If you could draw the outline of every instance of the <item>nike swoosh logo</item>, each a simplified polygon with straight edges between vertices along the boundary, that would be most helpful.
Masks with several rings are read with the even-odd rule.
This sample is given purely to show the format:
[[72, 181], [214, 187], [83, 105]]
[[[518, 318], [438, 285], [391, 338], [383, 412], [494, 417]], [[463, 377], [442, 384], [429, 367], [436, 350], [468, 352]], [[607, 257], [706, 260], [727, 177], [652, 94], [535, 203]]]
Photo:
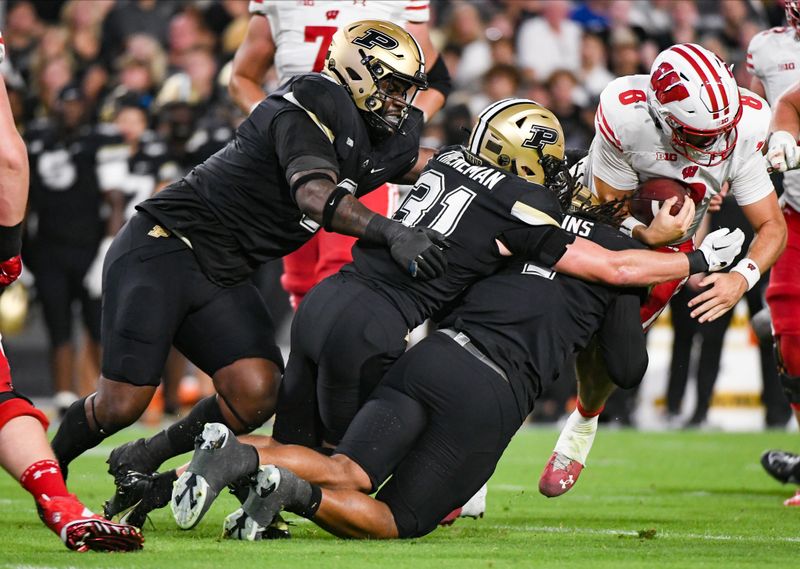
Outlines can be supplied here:
[[372, 174], [381, 172], [385, 170], [387, 168], [374, 168], [369, 172]]
[[712, 244], [712, 248], [715, 252], [716, 251], [726, 248], [726, 246], [721, 247], [717, 247], [713, 245]]

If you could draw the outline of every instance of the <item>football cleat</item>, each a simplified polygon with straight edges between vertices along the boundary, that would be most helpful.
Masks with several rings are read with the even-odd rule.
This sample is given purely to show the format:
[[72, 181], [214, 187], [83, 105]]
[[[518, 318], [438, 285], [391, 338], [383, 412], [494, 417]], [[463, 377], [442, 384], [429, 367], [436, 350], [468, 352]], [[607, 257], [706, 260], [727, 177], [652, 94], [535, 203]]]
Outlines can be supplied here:
[[117, 483], [117, 490], [113, 498], [104, 504], [104, 518], [111, 519], [118, 517], [119, 522], [142, 528], [150, 512], [164, 507], [170, 502], [173, 485], [176, 479], [175, 470], [164, 473], [159, 473], [152, 475], [138, 475], [138, 473], [131, 473], [129, 484]]
[[197, 438], [193, 457], [187, 469], [175, 482], [170, 503], [173, 515], [178, 526], [183, 529], [191, 529], [198, 524], [222, 489], [240, 479], [252, 475], [249, 464], [258, 464], [257, 453], [255, 459], [253, 455], [255, 450], [252, 446], [239, 443], [234, 434], [225, 426], [219, 423], [210, 423], [205, 425], [203, 432]]
[[763, 453], [761, 457], [761, 464], [768, 473], [777, 480], [782, 483], [800, 484], [800, 455], [788, 452], [777, 450], [771, 450]]
[[539, 489], [540, 493], [547, 497], [557, 497], [569, 491], [576, 483], [584, 465], [565, 456], [558, 452], [554, 452], [551, 456], [539, 480]]
[[132, 473], [139, 476], [143, 476], [153, 474], [159, 465], [154, 464], [143, 438], [128, 442], [112, 450], [107, 461], [109, 467], [107, 472], [113, 476], [117, 485]]
[[223, 523], [223, 528], [222, 539], [228, 539], [252, 541], [279, 539], [287, 539], [291, 537], [288, 524], [280, 515], [276, 515], [272, 522], [266, 527], [259, 524], [241, 508], [226, 517]]
[[792, 497], [788, 499], [783, 502], [783, 505], [789, 507], [796, 506], [800, 507], [800, 490], [797, 490], [795, 495]]
[[474, 519], [483, 518], [486, 508], [486, 498], [488, 490], [485, 483], [463, 506], [455, 509], [442, 520], [439, 524], [441, 526], [448, 526], [453, 524], [457, 519], [466, 517]]
[[50, 498], [44, 494], [38, 504], [40, 517], [47, 526], [58, 535], [69, 549], [81, 552], [92, 550], [99, 551], [132, 551], [142, 549], [144, 539], [139, 529], [129, 525], [110, 522], [88, 510], [74, 495]]

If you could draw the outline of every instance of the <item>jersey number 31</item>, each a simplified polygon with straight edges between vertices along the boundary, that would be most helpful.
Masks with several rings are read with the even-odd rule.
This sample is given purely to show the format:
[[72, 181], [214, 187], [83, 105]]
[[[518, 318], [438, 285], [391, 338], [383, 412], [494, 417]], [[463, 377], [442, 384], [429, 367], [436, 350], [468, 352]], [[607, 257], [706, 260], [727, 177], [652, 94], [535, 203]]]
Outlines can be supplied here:
[[424, 220], [423, 225], [428, 227], [448, 236], [454, 231], [467, 208], [475, 197], [476, 193], [462, 185], [450, 191], [445, 191], [444, 175], [433, 170], [428, 170], [421, 175], [412, 190], [392, 218], [412, 228]]

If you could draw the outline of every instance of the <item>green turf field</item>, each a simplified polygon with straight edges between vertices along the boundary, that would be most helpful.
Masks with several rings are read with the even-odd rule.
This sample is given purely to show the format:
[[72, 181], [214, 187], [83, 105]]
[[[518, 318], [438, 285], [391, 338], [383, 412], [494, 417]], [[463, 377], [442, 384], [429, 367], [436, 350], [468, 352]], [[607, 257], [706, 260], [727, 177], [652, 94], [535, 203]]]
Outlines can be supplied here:
[[[0, 567], [206, 568], [279, 568], [318, 567], [352, 569], [363, 567], [412, 567], [416, 569], [452, 567], [690, 567], [797, 567], [800, 559], [800, 509], [783, 508], [781, 501], [793, 493], [793, 488], [780, 486], [763, 472], [757, 460], [762, 450], [771, 447], [800, 448], [800, 435], [783, 433], [729, 434], [695, 432], [652, 433], [600, 430], [589, 464], [575, 490], [555, 500], [540, 496], [535, 485], [557, 434], [551, 430], [529, 429], [518, 434], [490, 482], [487, 514], [483, 520], [459, 520], [453, 527], [440, 529], [423, 539], [400, 542], [346, 542], [332, 538], [305, 520], [298, 520], [291, 540], [250, 543], [218, 541], [222, 518], [237, 506], [232, 496], [222, 496], [196, 530], [184, 533], [175, 527], [167, 508], [152, 515], [153, 527], [147, 526], [145, 551], [133, 554], [71, 553], [38, 520], [29, 497], [7, 476], [0, 476]], [[112, 444], [78, 460], [71, 469], [70, 487], [89, 505], [97, 510], [113, 489], [106, 471], [104, 461]], [[116, 443], [143, 433], [130, 431], [114, 437]]]

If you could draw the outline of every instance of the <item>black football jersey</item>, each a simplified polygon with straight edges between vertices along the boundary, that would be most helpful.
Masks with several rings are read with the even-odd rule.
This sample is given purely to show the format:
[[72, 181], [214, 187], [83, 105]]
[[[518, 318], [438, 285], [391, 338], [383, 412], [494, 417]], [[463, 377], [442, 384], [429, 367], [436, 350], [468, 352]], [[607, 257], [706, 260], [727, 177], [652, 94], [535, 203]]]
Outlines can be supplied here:
[[121, 139], [104, 125], [93, 127], [86, 126], [67, 136], [52, 123], [40, 122], [30, 129], [26, 135], [30, 168], [30, 189], [28, 223], [29, 238], [88, 248], [97, 247], [104, 232], [101, 216], [102, 194], [97, 174], [101, 159], [99, 149], [113, 143], [119, 144]]
[[[609, 287], [560, 274], [532, 262], [515, 261], [501, 271], [473, 285], [464, 295], [461, 303], [442, 321], [441, 326], [454, 328], [467, 334], [482, 351], [507, 373], [524, 417], [532, 410], [534, 402], [544, 388], [555, 381], [568, 356], [584, 348], [609, 315], [622, 322], [623, 330], [634, 337], [643, 337], [639, 317], [639, 310], [641, 289]], [[572, 215], [566, 215], [562, 224], [565, 230], [613, 250], [645, 248], [640, 242], [625, 236], [612, 227]], [[615, 310], [622, 311], [622, 315], [611, 314]], [[617, 302], [622, 295], [627, 298]]]
[[404, 135], [395, 134], [373, 145], [360, 113], [342, 86], [319, 73], [296, 76], [258, 105], [237, 130], [231, 142], [193, 170], [180, 183], [170, 186], [139, 207], [160, 221], [163, 225], [188, 239], [205, 273], [212, 281], [228, 286], [242, 281], [260, 264], [285, 255], [301, 246], [318, 230], [318, 225], [305, 217], [296, 204], [287, 181], [294, 172], [315, 168], [336, 170], [340, 181], [350, 179], [352, 191], [359, 196], [405, 174], [416, 162], [423, 119], [420, 111], [412, 109]]
[[413, 328], [435, 313], [475, 281], [496, 271], [507, 263], [509, 258], [500, 255], [496, 241], [505, 231], [522, 228], [530, 231], [533, 241], [557, 239], [565, 233], [559, 227], [562, 214], [556, 195], [542, 186], [530, 183], [517, 176], [488, 165], [480, 165], [459, 147], [443, 150], [429, 162], [412, 190], [393, 216], [395, 220], [410, 226], [424, 226], [437, 230], [446, 236], [450, 247], [444, 251], [448, 265], [444, 276], [426, 281], [415, 280], [395, 262], [386, 248], [360, 241], [353, 248], [354, 263], [342, 269], [357, 275], [390, 300], [403, 315], [409, 328]]

